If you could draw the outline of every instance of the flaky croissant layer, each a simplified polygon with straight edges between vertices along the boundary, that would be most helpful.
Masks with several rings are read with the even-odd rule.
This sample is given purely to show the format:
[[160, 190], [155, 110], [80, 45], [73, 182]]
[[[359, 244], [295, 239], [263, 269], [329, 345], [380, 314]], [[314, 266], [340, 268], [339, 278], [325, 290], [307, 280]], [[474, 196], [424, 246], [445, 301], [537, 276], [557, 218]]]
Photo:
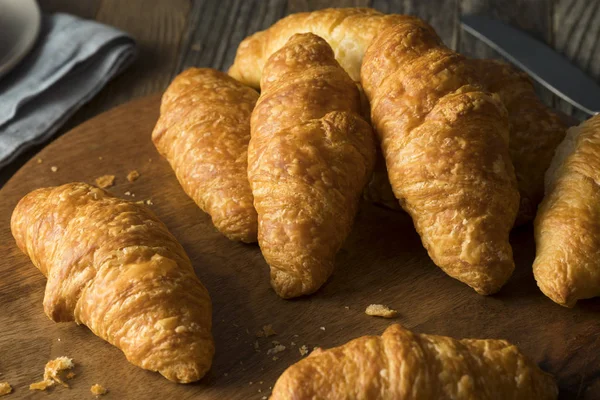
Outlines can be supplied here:
[[183, 189], [199, 207], [210, 215], [216, 228], [230, 239], [248, 243], [257, 241], [257, 215], [253, 205], [253, 199], [247, 178], [247, 149], [250, 138], [250, 116], [259, 93], [219, 71], [206, 68], [190, 68], [177, 76], [164, 93], [161, 105], [161, 115], [152, 134], [152, 139], [158, 151], [169, 161]]
[[483, 400], [552, 400], [557, 398], [558, 392], [553, 376], [542, 371], [519, 351], [517, 347], [503, 340], [455, 339], [449, 337], [419, 334], [414, 333], [396, 324], [391, 326], [380, 336], [364, 336], [338, 347], [327, 350], [316, 349], [306, 358], [289, 367], [280, 377], [273, 388], [271, 400]]
[[336, 61], [331, 49], [324, 40], [312, 34], [300, 34], [292, 37], [286, 45], [272, 56], [267, 63], [262, 77], [262, 92], [251, 119], [251, 139], [248, 152], [248, 175], [258, 216], [258, 237], [261, 250], [271, 269], [271, 283], [277, 293], [285, 298], [309, 294], [315, 291], [326, 281], [333, 271], [335, 257], [351, 229], [362, 191], [372, 172], [375, 154], [373, 133], [369, 125], [360, 115], [361, 102], [357, 87]]
[[545, 295], [557, 303], [569, 307], [574, 306], [578, 300], [600, 296], [600, 116], [596, 116], [576, 127], [569, 129], [567, 136], [558, 149], [546, 176], [546, 195], [540, 206], [535, 222], [536, 258], [533, 265], [533, 272], [538, 285]]
[[499, 290], [512, 274], [514, 263], [508, 237], [519, 207], [519, 195], [508, 146], [509, 127], [506, 109], [497, 96], [485, 91], [479, 83], [479, 75], [466, 58], [445, 47], [432, 28], [419, 18], [408, 18], [402, 22], [385, 30], [375, 38], [366, 52], [361, 71], [362, 83], [371, 105], [371, 118], [380, 140], [394, 194], [411, 217], [432, 260], [449, 275], [467, 284], [481, 294], [491, 294]]
[[48, 278], [43, 303], [46, 314], [55, 322], [75, 321], [88, 327], [98, 336], [121, 349], [130, 362], [145, 369], [159, 372], [170, 380], [181, 383], [193, 382], [202, 378], [211, 365], [214, 349], [211, 327], [211, 303], [208, 293], [195, 274], [190, 261], [182, 247], [152, 212], [144, 206], [116, 198], [102, 190], [83, 183], [73, 183], [60, 186], [35, 190], [27, 195], [19, 202], [12, 215], [11, 228], [17, 244], [31, 259], [32, 263]]

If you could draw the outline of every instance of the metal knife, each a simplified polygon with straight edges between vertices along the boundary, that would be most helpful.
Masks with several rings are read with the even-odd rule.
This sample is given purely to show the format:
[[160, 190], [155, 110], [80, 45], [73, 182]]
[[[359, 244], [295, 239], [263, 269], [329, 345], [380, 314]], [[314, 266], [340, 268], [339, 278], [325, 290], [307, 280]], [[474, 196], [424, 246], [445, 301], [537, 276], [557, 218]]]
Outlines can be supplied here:
[[534, 79], [558, 96], [583, 111], [591, 115], [600, 113], [600, 86], [567, 59], [545, 44], [520, 30], [496, 20], [480, 16], [471, 15], [461, 17], [461, 24], [463, 29], [484, 42], [527, 73]]

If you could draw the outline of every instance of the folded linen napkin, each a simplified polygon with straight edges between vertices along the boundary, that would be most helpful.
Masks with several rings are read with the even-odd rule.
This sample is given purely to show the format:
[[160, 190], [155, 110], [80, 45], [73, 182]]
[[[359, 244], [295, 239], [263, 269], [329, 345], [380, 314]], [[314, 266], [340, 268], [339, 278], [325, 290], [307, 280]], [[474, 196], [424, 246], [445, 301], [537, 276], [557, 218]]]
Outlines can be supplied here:
[[124, 32], [106, 25], [64, 14], [43, 15], [40, 35], [35, 46], [29, 55], [8, 74], [0, 79], [0, 167], [9, 163], [20, 153], [30, 147], [48, 140], [71, 115], [100, 91], [103, 86], [132, 62], [136, 54], [135, 41]]

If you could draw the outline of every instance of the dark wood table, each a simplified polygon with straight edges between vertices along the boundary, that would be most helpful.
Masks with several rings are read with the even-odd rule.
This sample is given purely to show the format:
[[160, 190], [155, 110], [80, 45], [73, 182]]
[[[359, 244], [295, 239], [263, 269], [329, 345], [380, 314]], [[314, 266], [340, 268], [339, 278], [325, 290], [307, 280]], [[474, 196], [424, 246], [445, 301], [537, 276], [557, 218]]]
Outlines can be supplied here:
[[[461, 14], [483, 14], [503, 20], [529, 32], [533, 35], [551, 45], [600, 82], [600, 0], [39, 0], [44, 12], [66, 12], [112, 25], [129, 32], [138, 42], [140, 53], [134, 65], [110, 83], [89, 103], [73, 116], [55, 137], [59, 136], [89, 118], [134, 98], [164, 90], [173, 77], [182, 70], [191, 66], [211, 67], [226, 70], [233, 61], [238, 43], [249, 34], [266, 28], [287, 14], [329, 7], [372, 7], [384, 12], [417, 15], [431, 23], [447, 45], [467, 55], [482, 58], [501, 58], [494, 51], [462, 30], [458, 21]], [[0, 185], [4, 184], [24, 163], [45, 146], [41, 145], [26, 152], [10, 165], [0, 170]], [[539, 93], [546, 103], [580, 119], [586, 117], [540, 86]]]

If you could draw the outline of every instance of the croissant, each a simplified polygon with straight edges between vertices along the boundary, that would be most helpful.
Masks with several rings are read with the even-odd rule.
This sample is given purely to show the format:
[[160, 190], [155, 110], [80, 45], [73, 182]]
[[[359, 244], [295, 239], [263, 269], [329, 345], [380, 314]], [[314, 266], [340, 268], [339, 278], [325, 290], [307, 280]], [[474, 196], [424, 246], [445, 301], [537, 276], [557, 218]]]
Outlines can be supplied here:
[[163, 95], [160, 117], [152, 134], [152, 139], [157, 149], [170, 163], [183, 189], [201, 209], [210, 214], [217, 229], [230, 239], [249, 243], [257, 241], [257, 217], [253, 204], [253, 199], [247, 178], [247, 148], [250, 137], [250, 116], [259, 94], [221, 72], [211, 69], [190, 68], [176, 77]]
[[450, 337], [416, 334], [394, 323], [380, 336], [365, 336], [351, 341], [339, 347], [327, 350], [316, 349], [306, 358], [289, 367], [279, 378], [273, 389], [271, 400], [293, 399], [298, 400], [311, 399], [345, 400], [355, 399], [386, 400], [398, 399], [409, 400], [471, 400], [506, 400], [549, 400], [557, 398], [558, 391], [553, 377], [541, 370], [521, 353], [517, 347], [503, 340], [455, 339]]
[[331, 49], [324, 40], [312, 34], [299, 34], [293, 36], [286, 45], [271, 57], [265, 67], [261, 85], [262, 91], [251, 118], [251, 137], [248, 153], [248, 175], [258, 217], [258, 242], [271, 271], [271, 284], [279, 296], [286, 298], [309, 294], [317, 290], [328, 278], [333, 270], [335, 256], [350, 232], [362, 190], [369, 178], [375, 158], [374, 139], [370, 125], [360, 117], [360, 96], [357, 87], [336, 61]]
[[132, 364], [151, 371], [157, 371], [170, 380], [185, 384], [200, 379], [210, 367], [215, 350], [211, 330], [211, 301], [205, 288], [195, 275], [190, 261], [182, 247], [152, 212], [144, 206], [115, 198], [102, 190], [83, 183], [72, 183], [56, 187], [35, 190], [20, 200], [12, 215], [11, 224], [12, 233], [20, 249], [28, 255], [33, 263], [48, 279], [43, 303], [46, 314], [55, 322], [75, 321], [88, 327], [93, 333], [121, 349]]
[[503, 62], [492, 60], [472, 60], [481, 77], [482, 83], [488, 91], [498, 94], [508, 111], [509, 120], [511, 127], [509, 149], [516, 176], [520, 194], [520, 208], [515, 226], [533, 220], [544, 193], [544, 174], [550, 164], [556, 148], [563, 139], [566, 132], [566, 127], [555, 112], [545, 106], [537, 96], [533, 85], [528, 75]]
[[519, 207], [519, 196], [513, 168], [508, 151], [508, 119], [505, 108], [496, 95], [485, 92], [477, 83], [477, 75], [466, 58], [445, 47], [432, 28], [416, 17], [386, 30], [376, 37], [366, 52], [361, 71], [363, 87], [370, 101], [372, 121], [381, 141], [391, 185], [402, 206], [411, 216], [424, 245], [433, 261], [451, 276], [467, 284], [481, 294], [491, 294], [499, 290], [511, 275], [514, 265], [508, 237]]
[[544, 294], [558, 304], [569, 307], [574, 306], [578, 300], [600, 296], [600, 192], [598, 186], [600, 179], [600, 117], [598, 115], [576, 127], [570, 128], [565, 139], [559, 146], [546, 175], [546, 195], [541, 204], [534, 223], [536, 247], [536, 256], [533, 266], [534, 275], [538, 285]]
[[[497, 93], [508, 109], [510, 125], [510, 154], [514, 167], [521, 199], [520, 209], [515, 225], [520, 225], [533, 219], [538, 204], [543, 196], [543, 175], [553, 155], [555, 148], [564, 136], [566, 129], [554, 112], [539, 100], [527, 75], [503, 63], [491, 60], [472, 60], [473, 66], [479, 76], [478, 83], [490, 92]], [[333, 8], [304, 13], [293, 14], [282, 19], [266, 30], [246, 38], [239, 46], [234, 63], [228, 73], [248, 85], [258, 88], [263, 67], [268, 57], [282, 46], [294, 33], [311, 32], [323, 37], [332, 47], [338, 61], [354, 80], [358, 82], [360, 78], [360, 68], [365, 51], [375, 36], [383, 30], [410, 18], [406, 16], [393, 14], [387, 15], [369, 8]], [[395, 200], [391, 191], [385, 167], [378, 162], [365, 194], [367, 199], [394, 209], [400, 208]]]

